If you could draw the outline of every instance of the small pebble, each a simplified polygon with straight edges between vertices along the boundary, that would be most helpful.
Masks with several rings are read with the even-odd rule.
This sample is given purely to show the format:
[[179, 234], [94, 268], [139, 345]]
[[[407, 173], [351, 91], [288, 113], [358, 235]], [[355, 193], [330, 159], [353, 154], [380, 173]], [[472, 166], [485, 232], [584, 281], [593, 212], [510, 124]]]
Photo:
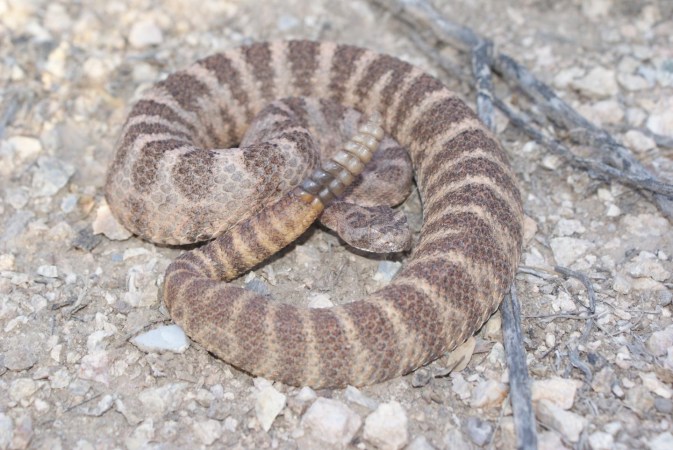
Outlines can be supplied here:
[[38, 386], [36, 382], [30, 378], [19, 378], [11, 381], [9, 392], [9, 396], [13, 401], [17, 402], [27, 398], [34, 394], [37, 390]]
[[444, 448], [448, 449], [463, 450], [470, 450], [474, 447], [470, 443], [466, 441], [463, 435], [459, 429], [453, 428], [446, 433], [443, 437]]
[[352, 386], [348, 386], [344, 392], [344, 396], [347, 401], [360, 405], [371, 410], [375, 410], [379, 405], [377, 401], [365, 395], [358, 389]]
[[535, 406], [536, 416], [541, 423], [550, 428], [559, 432], [564, 438], [573, 443], [578, 441], [581, 433], [588, 424], [587, 419], [572, 412], [566, 411], [549, 400], [543, 399], [537, 402]]
[[132, 47], [139, 48], [143, 48], [157, 45], [163, 43], [163, 34], [160, 28], [152, 20], [142, 20], [133, 24], [131, 27], [128, 39]]
[[627, 146], [629, 146], [633, 150], [640, 153], [653, 149], [656, 145], [653, 139], [645, 135], [641, 132], [636, 130], [629, 130], [624, 136], [624, 140]]
[[654, 356], [662, 356], [666, 354], [669, 348], [673, 347], [673, 323], [662, 330], [656, 331], [651, 335], [647, 341], [647, 348], [651, 351]]
[[474, 408], [490, 408], [499, 407], [507, 396], [508, 390], [506, 385], [500, 382], [493, 380], [484, 380], [478, 384], [474, 389], [471, 396], [470, 406]]
[[134, 337], [130, 342], [145, 352], [151, 352], [168, 351], [176, 353], [183, 353], [189, 346], [189, 342], [183, 330], [177, 325], [173, 324], [158, 327]]
[[338, 445], [345, 446], [349, 444], [362, 424], [361, 417], [341, 402], [335, 400], [323, 398], [318, 398], [308, 409], [301, 419], [302, 427], [309, 436], [315, 440], [330, 445]]
[[425, 436], [418, 436], [413, 439], [405, 449], [406, 450], [437, 450], [428, 440]]
[[669, 450], [673, 448], [673, 434], [667, 431], [656, 436], [649, 442], [649, 450]]
[[264, 431], [269, 431], [273, 422], [286, 405], [286, 396], [275, 389], [271, 384], [260, 389], [257, 393], [255, 403], [255, 414], [261, 426]]
[[67, 184], [70, 178], [75, 172], [75, 167], [62, 160], [50, 157], [40, 157], [37, 161], [36, 169], [33, 175], [31, 193], [32, 197], [49, 197], [54, 195]]
[[665, 399], [671, 399], [673, 396], [673, 391], [670, 387], [663, 383], [657, 378], [656, 374], [652, 372], [646, 373], [640, 373], [638, 374], [643, 382], [643, 386], [649, 390], [652, 393], [656, 395]]
[[222, 426], [220, 422], [212, 419], [208, 419], [196, 422], [193, 427], [195, 436], [200, 439], [203, 444], [207, 446], [212, 444], [219, 439], [222, 434]]
[[396, 274], [400, 269], [402, 265], [400, 262], [383, 260], [379, 262], [377, 271], [372, 278], [376, 281], [382, 281], [387, 282], [391, 281]]
[[568, 379], [557, 377], [541, 380], [534, 380], [532, 386], [532, 399], [534, 403], [540, 400], [548, 400], [565, 410], [569, 410], [573, 406], [577, 389], [581, 386], [581, 382], [573, 379]]
[[493, 433], [493, 426], [488, 422], [477, 417], [471, 416], [466, 421], [464, 427], [470, 440], [478, 446], [482, 447], [491, 440]]
[[107, 203], [103, 201], [98, 208], [96, 212], [96, 216], [92, 224], [94, 234], [104, 234], [108, 239], [115, 240], [125, 240], [130, 238], [133, 235], [117, 221], [112, 214]]
[[669, 415], [673, 413], [673, 400], [667, 399], [660, 397], [656, 397], [654, 401], [654, 405], [656, 410], [660, 413]]
[[368, 441], [378, 448], [396, 450], [400, 449], [407, 444], [409, 437], [407, 415], [400, 403], [394, 401], [379, 405], [377, 409], [366, 418], [364, 426], [363, 435], [364, 439]]
[[11, 417], [0, 411], [0, 449], [8, 449], [13, 437], [13, 421]]
[[550, 245], [556, 261], [559, 265], [568, 267], [593, 248], [593, 244], [589, 241], [570, 237], [558, 237], [550, 240]]
[[600, 66], [596, 66], [587, 74], [583, 77], [572, 81], [571, 86], [586, 95], [593, 98], [615, 97], [619, 92], [615, 72]]
[[613, 436], [605, 432], [598, 431], [589, 435], [588, 441], [590, 446], [592, 450], [612, 450], [614, 447], [614, 441]]
[[42, 265], [37, 268], [36, 273], [47, 278], [57, 278], [58, 276], [58, 270], [56, 266], [52, 265]]

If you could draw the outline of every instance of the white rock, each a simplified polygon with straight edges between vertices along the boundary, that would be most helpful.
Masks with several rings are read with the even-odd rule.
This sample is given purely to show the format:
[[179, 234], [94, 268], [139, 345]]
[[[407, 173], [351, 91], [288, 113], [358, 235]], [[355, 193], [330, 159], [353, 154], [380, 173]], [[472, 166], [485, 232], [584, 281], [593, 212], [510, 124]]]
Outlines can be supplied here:
[[576, 380], [557, 377], [553, 377], [545, 380], [534, 380], [532, 386], [532, 399], [534, 403], [541, 400], [548, 400], [565, 410], [570, 409], [574, 403], [576, 391], [580, 387], [582, 383]]
[[28, 188], [24, 186], [22, 186], [15, 188], [7, 188], [5, 191], [5, 201], [15, 209], [18, 210], [23, 209], [27, 204], [30, 199], [30, 192]]
[[307, 386], [303, 386], [297, 394], [295, 398], [299, 401], [303, 403], [309, 402], [310, 401], [314, 401], [317, 397], [317, 395], [315, 391], [311, 388]]
[[400, 262], [394, 261], [388, 261], [384, 260], [379, 262], [377, 272], [373, 276], [374, 281], [383, 281], [387, 282], [392, 280], [395, 275], [400, 269], [402, 265]]
[[611, 124], [615, 124], [619, 123], [623, 120], [625, 113], [620, 104], [615, 99], [607, 99], [595, 103], [588, 107], [580, 108], [580, 112], [586, 116], [591, 121], [600, 125]]
[[82, 379], [96, 381], [106, 385], [109, 384], [109, 360], [107, 352], [103, 350], [99, 350], [92, 353], [87, 354], [80, 360], [80, 364], [78, 372], [78, 377]]
[[625, 264], [625, 268], [630, 275], [635, 278], [649, 277], [656, 281], [662, 282], [666, 280], [670, 277], [670, 273], [666, 271], [655, 255], [649, 252], [642, 251], [635, 257], [629, 263]]
[[348, 386], [344, 391], [344, 395], [345, 399], [352, 403], [359, 404], [357, 405], [363, 406], [371, 410], [375, 410], [379, 405], [377, 401], [365, 395], [358, 389], [352, 386]]
[[555, 230], [555, 234], [559, 236], [570, 236], [574, 234], [580, 234], [585, 233], [586, 229], [579, 220], [569, 219], [560, 219], [556, 225]]
[[43, 197], [52, 196], [67, 184], [70, 178], [75, 172], [74, 166], [59, 159], [44, 156], [37, 159], [37, 167], [32, 177], [31, 195], [34, 197]]
[[134, 430], [125, 440], [126, 447], [130, 450], [142, 449], [147, 448], [148, 444], [154, 437], [155, 433], [154, 424], [152, 419], [147, 419], [134, 429]]
[[471, 397], [471, 385], [464, 378], [460, 373], [453, 372], [452, 374], [451, 372], [452, 391], [457, 394], [460, 399], [464, 401]]
[[1, 412], [0, 413], [0, 449], [7, 449], [12, 440], [13, 434], [13, 423], [12, 418]]
[[647, 388], [651, 392], [657, 395], [666, 399], [671, 399], [673, 396], [673, 391], [670, 387], [663, 383], [657, 378], [656, 374], [652, 372], [646, 373], [638, 373], [643, 382], [643, 386]]
[[120, 224], [112, 214], [107, 203], [103, 199], [96, 212], [96, 216], [93, 222], [92, 226], [94, 234], [103, 234], [111, 240], [125, 240], [131, 237], [133, 235], [129, 231]]
[[318, 398], [308, 409], [301, 419], [302, 428], [314, 439], [321, 442], [332, 445], [341, 445], [346, 446], [351, 441], [362, 424], [362, 420], [355, 412], [339, 401], [323, 398]]
[[579, 239], [568, 237], [558, 237], [550, 240], [550, 245], [556, 261], [559, 265], [568, 267], [593, 248], [593, 244], [589, 241], [583, 239]]
[[182, 392], [189, 385], [183, 382], [181, 383], [170, 383], [162, 386], [150, 388], [144, 390], [137, 395], [140, 402], [145, 408], [145, 414], [155, 417], [159, 417], [177, 410], [181, 405], [183, 398]]
[[565, 160], [556, 155], [550, 154], [544, 156], [541, 163], [541, 166], [546, 169], [554, 171], [561, 167]]
[[177, 324], [161, 326], [132, 338], [131, 342], [145, 352], [170, 351], [176, 353], [183, 353], [189, 346], [189, 342], [183, 330]]
[[646, 125], [648, 129], [655, 133], [671, 137], [673, 137], [673, 99], [667, 98], [659, 101], [647, 120]]
[[15, 418], [15, 426], [12, 434], [13, 434], [10, 446], [11, 449], [23, 449], [28, 448], [29, 444], [33, 437], [33, 421], [29, 413], [23, 413]]
[[400, 403], [396, 401], [382, 404], [372, 413], [366, 418], [363, 433], [363, 437], [377, 448], [397, 450], [403, 447], [407, 443], [409, 438], [408, 427], [408, 421], [406, 413]]
[[163, 35], [161, 30], [154, 21], [148, 20], [142, 20], [132, 24], [129, 36], [129, 43], [136, 48], [142, 48], [160, 44], [163, 40]]
[[27, 398], [31, 396], [36, 392], [38, 387], [36, 382], [29, 378], [19, 378], [12, 381], [10, 386], [9, 395], [12, 400], [16, 402]]
[[464, 439], [463, 435], [459, 429], [453, 428], [444, 435], [442, 440], [444, 445], [443, 449], [444, 448], [454, 450], [473, 450], [473, 445], [472, 445]]
[[222, 434], [222, 427], [219, 421], [211, 419], [197, 422], [194, 425], [194, 431], [195, 435], [199, 438], [204, 445], [210, 445], [214, 443]]
[[585, 0], [581, 2], [581, 7], [582, 13], [586, 16], [591, 19], [597, 19], [608, 15], [613, 6], [613, 0]]
[[471, 397], [470, 406], [474, 408], [488, 408], [499, 407], [507, 396], [508, 390], [506, 385], [496, 380], [483, 380], [474, 389]]
[[554, 431], [543, 431], [538, 433], [538, 450], [567, 450], [568, 448], [563, 443], [562, 436], [561, 438], [560, 434]]
[[668, 350], [673, 347], [673, 324], [668, 326], [663, 330], [655, 331], [650, 337], [647, 342], [647, 346], [650, 351], [656, 356], [662, 356], [666, 354]]
[[648, 445], [650, 450], [670, 450], [673, 446], [673, 434], [670, 432], [665, 432], [658, 435], [650, 441]]
[[278, 391], [271, 385], [264, 387], [257, 392], [255, 404], [255, 410], [256, 416], [263, 430], [268, 432], [273, 422], [286, 405], [286, 396]]
[[0, 254], [0, 270], [7, 271], [14, 271], [16, 267], [15, 265], [16, 259], [14, 255], [10, 253]]
[[308, 308], [328, 308], [334, 306], [334, 304], [331, 300], [329, 295], [325, 293], [314, 293], [309, 296], [308, 303]]
[[22, 162], [33, 160], [37, 155], [41, 153], [43, 148], [40, 140], [34, 137], [18, 135], [10, 138], [6, 141], [11, 150], [19, 159]]
[[620, 85], [624, 88], [629, 91], [638, 91], [650, 88], [650, 84], [646, 79], [639, 75], [632, 74], [626, 73], [617, 73], [617, 79]]
[[436, 450], [435, 448], [428, 440], [425, 436], [418, 436], [413, 439], [405, 449], [406, 450]]
[[572, 87], [591, 97], [598, 98], [610, 97], [615, 96], [619, 91], [614, 70], [612, 70], [597, 66], [591, 70], [588, 74], [581, 78], [572, 81]]
[[52, 265], [41, 265], [36, 270], [37, 274], [43, 276], [47, 278], [57, 278], [58, 276], [58, 270], [56, 266]]
[[536, 416], [540, 422], [548, 427], [557, 431], [562, 434], [564, 438], [571, 442], [577, 442], [581, 433], [588, 423], [587, 419], [574, 413], [565, 410], [548, 400], [542, 399], [537, 402], [535, 408]]
[[464, 427], [471, 441], [475, 443], [477, 446], [482, 447], [490, 441], [493, 435], [493, 426], [489, 422], [474, 416], [467, 419]]
[[636, 216], [629, 215], [624, 217], [623, 224], [628, 232], [638, 237], [657, 237], [666, 235], [672, 232], [669, 222], [664, 218], [659, 215], [649, 214], [640, 214]]

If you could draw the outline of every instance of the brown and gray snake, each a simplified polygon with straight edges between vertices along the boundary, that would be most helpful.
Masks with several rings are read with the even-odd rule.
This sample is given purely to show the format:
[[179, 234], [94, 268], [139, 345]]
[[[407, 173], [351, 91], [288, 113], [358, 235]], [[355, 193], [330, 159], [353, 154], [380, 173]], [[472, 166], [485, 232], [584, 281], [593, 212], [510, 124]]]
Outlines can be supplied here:
[[[494, 136], [482, 125], [468, 106], [434, 77], [394, 57], [351, 46], [323, 42], [291, 41], [253, 44], [207, 57], [157, 83], [134, 105], [123, 128], [106, 183], [105, 196], [115, 216], [132, 232], [156, 243], [183, 244], [215, 239], [182, 255], [167, 268], [162, 297], [172, 317], [194, 341], [232, 365], [252, 374], [298, 386], [307, 385], [317, 388], [367, 385], [403, 375], [443, 355], [470, 337], [497, 308], [514, 278], [522, 247], [522, 208], [518, 189], [505, 153]], [[265, 296], [227, 283], [295, 240], [324, 212], [334, 211], [333, 228], [343, 210], [360, 221], [387, 215], [406, 193], [377, 209], [376, 200], [358, 207], [357, 192], [382, 184], [387, 175], [404, 180], [404, 165], [399, 165], [400, 146], [408, 150], [423, 207], [423, 223], [418, 240], [403, 268], [387, 286], [365, 298], [330, 308], [304, 308], [272, 301]], [[372, 164], [383, 168], [382, 175], [367, 175], [340, 194], [363, 166], [353, 154], [362, 153], [366, 162], [380, 138], [376, 120], [379, 113], [382, 127], [394, 140], [386, 137]], [[321, 158], [315, 149], [345, 145], [345, 151], [326, 150]], [[341, 136], [329, 137], [325, 129], [340, 129]], [[366, 233], [364, 246], [374, 238]], [[369, 120], [360, 117], [354, 110], [361, 111]]]

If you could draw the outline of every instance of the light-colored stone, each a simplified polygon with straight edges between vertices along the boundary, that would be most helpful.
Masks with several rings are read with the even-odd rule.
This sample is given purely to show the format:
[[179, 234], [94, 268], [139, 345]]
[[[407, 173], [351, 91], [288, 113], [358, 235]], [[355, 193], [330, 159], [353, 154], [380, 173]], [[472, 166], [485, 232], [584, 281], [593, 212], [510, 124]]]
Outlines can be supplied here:
[[0, 411], [0, 449], [7, 449], [12, 440], [13, 436], [13, 421], [11, 417]]
[[308, 435], [318, 442], [322, 442], [329, 445], [340, 445], [345, 446], [352, 440], [362, 423], [361, 417], [344, 404], [335, 400], [323, 398], [318, 398], [308, 409], [301, 420], [302, 427]]
[[583, 77], [572, 81], [571, 86], [586, 95], [593, 98], [602, 98], [615, 96], [619, 91], [614, 71], [600, 66], [596, 66], [587, 74]]
[[345, 399], [352, 403], [359, 404], [357, 405], [363, 406], [371, 410], [375, 410], [379, 405], [377, 401], [365, 395], [358, 389], [352, 386], [348, 386], [344, 391], [344, 395]]
[[401, 262], [384, 260], [379, 262], [377, 272], [373, 276], [374, 281], [388, 282], [392, 280], [392, 279], [400, 269], [402, 265]]
[[587, 419], [569, 411], [566, 411], [549, 400], [544, 399], [537, 401], [535, 407], [536, 417], [546, 426], [559, 432], [564, 438], [573, 443], [578, 441], [581, 433], [588, 423]]
[[131, 45], [136, 48], [143, 48], [161, 44], [163, 41], [163, 34], [161, 30], [153, 20], [141, 20], [134, 23], [131, 27], [128, 38]]
[[173, 324], [158, 327], [135, 337], [130, 341], [142, 350], [147, 352], [170, 351], [176, 353], [183, 353], [189, 346], [189, 342], [183, 330], [177, 325]]
[[586, 231], [586, 229], [579, 220], [571, 219], [562, 219], [557, 222], [554, 233], [559, 236], [570, 236], [574, 234], [580, 235]]
[[646, 125], [649, 130], [655, 133], [671, 137], [673, 137], [673, 99], [669, 98], [662, 98], [648, 117]]
[[651, 335], [647, 341], [647, 346], [650, 351], [656, 356], [662, 356], [666, 354], [668, 350], [673, 347], [673, 323], [662, 330], [656, 331]]
[[74, 166], [60, 159], [43, 156], [38, 158], [36, 168], [34, 172], [32, 180], [31, 193], [32, 197], [46, 197], [54, 195], [67, 184], [70, 178], [75, 172]]
[[533, 402], [544, 400], [550, 401], [557, 406], [565, 410], [569, 410], [573, 406], [577, 389], [581, 386], [581, 382], [577, 380], [557, 377], [540, 380], [534, 380], [532, 386], [532, 398]]
[[286, 405], [286, 396], [275, 389], [271, 384], [260, 389], [257, 393], [255, 403], [255, 411], [257, 419], [264, 431], [269, 431], [273, 422]]
[[508, 394], [508, 390], [505, 384], [495, 380], [484, 380], [475, 387], [472, 393], [470, 404], [473, 408], [488, 408], [499, 407]]
[[568, 237], [558, 237], [550, 240], [550, 245], [556, 261], [559, 265], [568, 267], [591, 250], [594, 246], [591, 242], [587, 240]]
[[41, 276], [48, 278], [57, 278], [58, 276], [58, 270], [56, 266], [52, 265], [42, 265], [37, 267], [36, 273]]
[[493, 426], [488, 422], [477, 417], [469, 417], [465, 422], [464, 428], [470, 440], [480, 447], [482, 447], [488, 443], [491, 439], [493, 434]]
[[138, 394], [138, 398], [145, 409], [145, 413], [155, 417], [159, 417], [177, 410], [181, 405], [183, 398], [183, 391], [187, 388], [188, 384], [183, 382], [178, 383], [170, 383], [162, 386], [146, 389]]
[[633, 150], [639, 153], [645, 152], [654, 148], [656, 145], [653, 139], [645, 135], [637, 130], [628, 130], [624, 136], [624, 142]]
[[391, 402], [382, 404], [366, 418], [364, 426], [363, 435], [364, 439], [368, 441], [378, 448], [382, 449], [399, 450], [407, 444], [409, 437], [407, 415], [400, 403], [392, 400]]
[[592, 450], [612, 450], [614, 447], [614, 439], [612, 435], [608, 433], [599, 431], [591, 434], [588, 439], [590, 446]]
[[13, 401], [17, 402], [27, 398], [31, 396], [37, 391], [38, 387], [37, 383], [30, 378], [19, 378], [12, 381], [10, 387], [9, 392], [9, 396]]
[[673, 446], [673, 434], [667, 431], [659, 434], [652, 439], [648, 444], [650, 450], [670, 450]]
[[194, 424], [194, 433], [200, 440], [204, 445], [210, 445], [214, 443], [222, 434], [222, 427], [220, 422], [216, 420], [210, 419], [206, 419], [208, 420], [199, 421]]
[[406, 450], [437, 450], [428, 440], [425, 436], [418, 436], [413, 439], [405, 449]]
[[103, 199], [96, 212], [96, 216], [92, 224], [93, 232], [95, 234], [103, 234], [111, 240], [125, 240], [130, 238], [133, 235], [117, 221], [112, 214], [107, 203]]
[[643, 251], [625, 265], [628, 274], [635, 278], [648, 277], [656, 281], [662, 282], [667, 280], [670, 276], [670, 273], [666, 270], [658, 259], [653, 253]]
[[673, 391], [670, 387], [663, 383], [657, 378], [656, 374], [652, 372], [646, 373], [638, 373], [643, 382], [643, 386], [653, 393], [663, 398], [668, 399], [673, 398]]

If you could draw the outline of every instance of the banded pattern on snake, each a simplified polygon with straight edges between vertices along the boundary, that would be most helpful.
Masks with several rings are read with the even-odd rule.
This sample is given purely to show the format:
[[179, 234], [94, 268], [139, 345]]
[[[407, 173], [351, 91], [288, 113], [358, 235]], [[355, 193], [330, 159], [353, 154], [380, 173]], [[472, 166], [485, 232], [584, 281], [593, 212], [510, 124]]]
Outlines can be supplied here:
[[[154, 85], [135, 105], [125, 123], [106, 184], [106, 197], [114, 214], [130, 231], [155, 242], [181, 244], [219, 237], [199, 248], [183, 254], [168, 267], [162, 295], [173, 319], [199, 344], [231, 364], [247, 372], [294, 385], [309, 385], [317, 388], [371, 384], [405, 374], [441, 356], [471, 336], [496, 309], [514, 277], [522, 246], [522, 210], [519, 192], [505, 154], [495, 138], [457, 96], [429, 74], [396, 58], [349, 45], [304, 41], [257, 43], [210, 56]], [[267, 297], [223, 282], [237, 276], [302, 233], [319, 216], [324, 206], [319, 195], [297, 186], [318, 161], [299, 164], [300, 156], [278, 156], [274, 151], [283, 146], [301, 152], [312, 138], [288, 122], [277, 134], [265, 131], [270, 140], [231, 150], [215, 150], [240, 143], [252, 119], [274, 100], [293, 97], [317, 98], [328, 110], [333, 103], [371, 114], [380, 113], [383, 129], [409, 151], [423, 206], [424, 219], [419, 239], [404, 267], [387, 286], [365, 298], [340, 306], [324, 309], [307, 309], [270, 301]], [[237, 200], [244, 195], [258, 203]], [[222, 204], [226, 204], [225, 219], [221, 217]]]

